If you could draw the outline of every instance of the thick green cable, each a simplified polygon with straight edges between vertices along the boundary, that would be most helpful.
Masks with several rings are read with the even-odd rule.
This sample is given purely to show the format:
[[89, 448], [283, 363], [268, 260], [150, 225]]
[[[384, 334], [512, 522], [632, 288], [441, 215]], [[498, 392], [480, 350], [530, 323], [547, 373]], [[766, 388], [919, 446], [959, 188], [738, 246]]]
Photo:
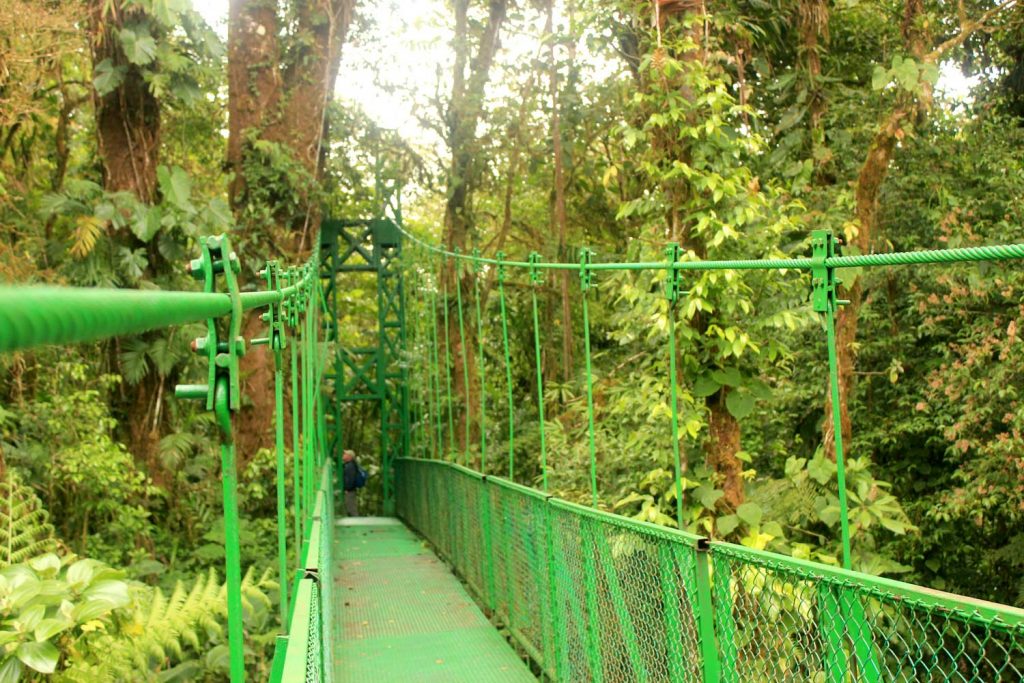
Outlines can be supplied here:
[[444, 275], [444, 264], [442, 264], [443, 312], [445, 347], [446, 398], [449, 434], [448, 449], [445, 454], [445, 459], [455, 454], [455, 447], [453, 409], [451, 368], [452, 360], [450, 350], [451, 345], [449, 327], [449, 299], [447, 279]]
[[839, 505], [842, 512], [840, 519], [841, 525], [841, 537], [844, 569], [852, 569], [851, 545], [848, 510], [842, 428], [835, 327], [835, 300], [830, 296], [826, 314], [828, 356], [830, 387], [832, 402], [833, 429], [836, 458]]
[[592, 364], [590, 336], [589, 310], [587, 293], [590, 287], [590, 272], [587, 266], [591, 258], [591, 252], [587, 249], [582, 249], [580, 274], [581, 282], [585, 357], [585, 363], [587, 388], [588, 429], [592, 502], [594, 508], [598, 506], [597, 468], [596, 459], [596, 443], [594, 409]]
[[[531, 284], [532, 312], [535, 353], [535, 362], [537, 389], [539, 442], [540, 448], [540, 458], [542, 473], [542, 488], [543, 492], [548, 492], [548, 476], [545, 425], [545, 407], [542, 360], [537, 295], [537, 289], [541, 283], [538, 271], [532, 268], [530, 274]], [[530, 255], [530, 262], [539, 261], [539, 256], [536, 252]]]
[[503, 342], [508, 400], [509, 442], [509, 480], [514, 481], [514, 403], [510, 348], [508, 332], [507, 312], [504, 285], [504, 266], [500, 264], [502, 256], [499, 251], [498, 280], [501, 320], [502, 324]]
[[464, 388], [463, 386], [464, 404], [463, 411], [465, 426], [464, 466], [469, 467], [470, 461], [471, 414], [468, 358], [464, 325], [464, 318], [461, 291], [461, 279], [459, 275], [459, 264], [454, 262], [455, 271], [454, 282], [457, 295], [458, 320], [463, 372]]
[[483, 332], [483, 323], [481, 311], [479, 283], [480, 270], [475, 268], [474, 279], [474, 292], [478, 342], [478, 361], [480, 380], [479, 402], [480, 408], [480, 439], [481, 461], [480, 471], [486, 473], [486, 389], [484, 337]]

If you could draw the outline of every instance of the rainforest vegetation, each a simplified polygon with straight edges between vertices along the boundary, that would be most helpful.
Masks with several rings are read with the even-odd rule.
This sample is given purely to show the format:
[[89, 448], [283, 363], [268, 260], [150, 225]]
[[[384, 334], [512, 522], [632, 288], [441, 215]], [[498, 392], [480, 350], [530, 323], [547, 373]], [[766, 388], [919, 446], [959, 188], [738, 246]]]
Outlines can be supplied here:
[[[811, 230], [831, 229], [847, 254], [1024, 242], [1024, 6], [1002, 0], [230, 0], [217, 17], [189, 0], [0, 0], [0, 282], [102, 287], [196, 289], [184, 268], [203, 236], [229, 232], [242, 260], [242, 286], [255, 289], [267, 258], [294, 263], [313, 251], [322, 218], [376, 216], [381, 186], [401, 187], [405, 229], [427, 242], [468, 253], [575, 262], [585, 246], [600, 260], [660, 261], [671, 242], [690, 260], [809, 256]], [[1007, 262], [844, 271], [838, 338], [842, 419], [832, 425], [822, 324], [811, 308], [808, 275], [797, 272], [685, 273], [677, 317], [684, 525], [690, 531], [830, 564], [840, 557], [834, 434], [840, 429], [846, 448], [854, 569], [1024, 607], [1024, 268]], [[203, 372], [188, 343], [202, 332], [186, 326], [117, 340], [0, 356], [0, 680], [223, 680], [227, 664], [220, 465], [214, 417], [172, 391]], [[658, 524], [677, 526], [666, 350], [669, 309], [660, 272], [596, 274], [588, 296], [601, 507]], [[479, 285], [484, 318], [459, 339], [454, 315], [449, 320], [456, 417], [449, 457], [507, 452], [512, 419], [517, 482], [535, 486], [541, 478], [530, 286], [521, 273], [506, 281], [513, 399], [509, 410], [494, 272], [475, 277], [408, 244], [405, 258], [415, 274], [436, 277], [470, 301]], [[256, 347], [243, 360], [245, 404], [237, 426], [248, 670], [265, 681], [279, 628], [277, 605], [272, 359]], [[551, 492], [589, 503], [590, 479], [581, 297], [577, 275], [553, 270], [539, 288], [545, 429]], [[338, 293], [346, 326], [357, 336], [376, 326], [376, 292], [355, 282]], [[344, 413], [346, 435], [374, 472], [378, 421], [371, 407], [352, 405]], [[358, 72], [408, 110], [401, 125], [389, 125], [353, 78]], [[431, 300], [412, 291], [409, 320], [422, 326]], [[461, 367], [482, 353], [486, 379]], [[243, 333], [256, 338], [265, 325], [253, 314]], [[487, 470], [505, 473], [504, 457], [492, 457]], [[486, 424], [473, 411], [483, 397], [489, 410]]]

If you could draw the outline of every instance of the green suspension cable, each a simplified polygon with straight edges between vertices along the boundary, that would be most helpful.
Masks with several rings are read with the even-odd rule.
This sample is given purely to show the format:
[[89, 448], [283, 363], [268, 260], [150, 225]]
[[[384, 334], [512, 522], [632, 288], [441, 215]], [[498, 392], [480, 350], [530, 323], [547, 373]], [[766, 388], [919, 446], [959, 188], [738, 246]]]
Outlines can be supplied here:
[[588, 302], [587, 294], [591, 285], [591, 273], [588, 267], [592, 260], [592, 252], [586, 248], [580, 250], [580, 278], [582, 295], [582, 302], [584, 337], [588, 410], [588, 426], [592, 503], [595, 509], [598, 505], [595, 423], [594, 416], [593, 383]]
[[[481, 460], [480, 471], [486, 473], [486, 391], [485, 358], [483, 328], [483, 323], [481, 311], [479, 281], [481, 270], [480, 262], [474, 262], [474, 294], [478, 341], [478, 359], [480, 382], [479, 402], [480, 408], [480, 438]], [[474, 252], [475, 256], [479, 257], [479, 252]]]
[[[676, 305], [680, 295], [680, 270], [670, 269], [666, 274], [665, 293], [669, 308], [667, 312], [668, 324], [669, 380], [670, 392], [672, 445], [675, 473], [676, 513], [678, 529], [684, 530], [682, 474], [683, 470], [681, 460], [678, 409], [676, 330], [675, 329]], [[678, 244], [672, 243], [665, 251], [670, 262], [674, 263], [679, 259], [680, 251]]]
[[445, 458], [455, 453], [455, 446], [453, 410], [451, 366], [452, 365], [449, 317], [449, 297], [447, 279], [444, 273], [446, 263], [442, 262], [443, 308], [444, 333], [445, 341], [445, 357], [446, 391], [448, 423], [449, 432], [448, 447]]
[[460, 262], [454, 261], [454, 282], [457, 295], [458, 320], [464, 384], [463, 391], [464, 402], [463, 411], [465, 426], [464, 466], [469, 467], [470, 457], [471, 414], [468, 358], [464, 325], [464, 318], [461, 291]]
[[503, 341], [508, 397], [509, 441], [509, 480], [514, 481], [514, 404], [510, 349], [508, 331], [506, 302], [504, 288], [505, 271], [502, 262], [505, 254], [498, 252], [497, 278], [499, 289], [500, 308], [502, 323]]
[[[543, 375], [538, 309], [537, 290], [542, 283], [542, 278], [539, 271], [536, 267], [531, 267], [530, 272], [532, 303], [532, 311], [535, 353], [538, 409], [538, 420], [541, 468], [542, 468], [542, 490], [548, 492], [548, 475], [545, 430], [545, 409]], [[540, 261], [540, 253], [534, 252], [529, 255], [529, 262], [534, 265]]]
[[851, 546], [845, 472], [845, 462], [843, 444], [837, 356], [835, 328], [835, 317], [834, 304], [830, 302], [826, 316], [829, 374], [832, 405], [833, 427], [837, 469], [837, 479], [839, 503], [841, 512], [841, 537], [844, 569], [851, 569]]

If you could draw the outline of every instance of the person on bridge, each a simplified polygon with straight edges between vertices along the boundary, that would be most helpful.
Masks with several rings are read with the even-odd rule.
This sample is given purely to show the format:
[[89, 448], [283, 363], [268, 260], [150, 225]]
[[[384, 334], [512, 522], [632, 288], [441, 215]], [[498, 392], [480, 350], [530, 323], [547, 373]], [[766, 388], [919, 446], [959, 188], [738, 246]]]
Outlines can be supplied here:
[[343, 479], [344, 499], [346, 515], [350, 517], [359, 516], [358, 507], [358, 490], [365, 485], [367, 476], [365, 470], [361, 469], [356, 461], [354, 450], [344, 450], [343, 455]]

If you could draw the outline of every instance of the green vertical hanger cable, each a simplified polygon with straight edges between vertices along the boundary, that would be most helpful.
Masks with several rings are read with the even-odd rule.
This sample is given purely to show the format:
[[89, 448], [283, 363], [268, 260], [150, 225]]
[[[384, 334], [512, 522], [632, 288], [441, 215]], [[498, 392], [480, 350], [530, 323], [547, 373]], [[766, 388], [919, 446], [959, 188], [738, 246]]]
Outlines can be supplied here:
[[[485, 348], [483, 332], [483, 322], [481, 308], [479, 283], [481, 271], [478, 261], [474, 264], [474, 292], [476, 321], [477, 325], [478, 367], [480, 379], [479, 404], [480, 408], [480, 443], [481, 459], [480, 472], [486, 472], [486, 386], [485, 361]], [[475, 251], [475, 256], [480, 256]]]
[[453, 278], [457, 296], [458, 321], [463, 374], [463, 397], [464, 401], [463, 410], [463, 417], [465, 424], [464, 436], [465, 440], [464, 451], [464, 466], [469, 467], [470, 463], [471, 419], [470, 384], [470, 379], [464, 322], [464, 317], [461, 292], [462, 286], [460, 273], [461, 265], [459, 261], [454, 261], [454, 274]]
[[589, 267], [592, 261], [592, 252], [586, 248], [580, 250], [580, 279], [582, 295], [582, 303], [587, 391], [588, 429], [592, 505], [596, 508], [598, 504], [595, 422], [594, 413], [593, 384], [588, 296], [591, 283], [591, 272]]
[[500, 307], [502, 326], [504, 355], [508, 401], [509, 439], [509, 461], [508, 476], [510, 480], [514, 481], [514, 403], [510, 348], [508, 332], [507, 310], [504, 286], [505, 270], [502, 261], [504, 257], [504, 253], [498, 252], [497, 280], [498, 280]]
[[[545, 413], [544, 390], [542, 360], [538, 310], [537, 291], [542, 282], [539, 271], [535, 266], [531, 266], [530, 272], [535, 359], [538, 409], [538, 420], [540, 455], [542, 474], [542, 490], [548, 492], [548, 476], [545, 425]], [[540, 261], [540, 254], [534, 252], [529, 255], [530, 264], [534, 264]]]

